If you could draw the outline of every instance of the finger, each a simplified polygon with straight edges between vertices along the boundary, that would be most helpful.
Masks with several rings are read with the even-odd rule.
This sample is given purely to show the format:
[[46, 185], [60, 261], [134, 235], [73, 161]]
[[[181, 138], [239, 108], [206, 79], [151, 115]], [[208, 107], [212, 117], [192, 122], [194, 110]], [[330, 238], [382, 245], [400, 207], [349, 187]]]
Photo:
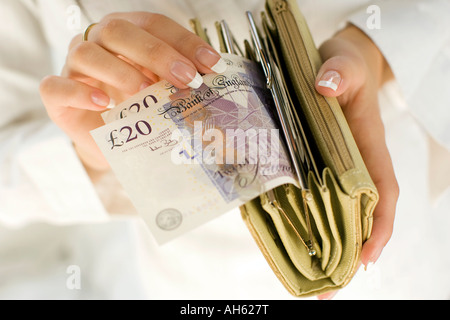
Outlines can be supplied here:
[[120, 19], [113, 19], [95, 26], [91, 31], [88, 38], [110, 51], [119, 54], [127, 58], [148, 69], [160, 77], [165, 79], [179, 88], [198, 88], [203, 82], [203, 80], [192, 62], [168, 44], [128, 21]]
[[40, 88], [41, 97], [50, 117], [52, 118], [63, 113], [65, 108], [74, 108], [93, 111], [103, 111], [109, 106], [111, 99], [101, 90], [90, 86], [84, 83], [63, 77], [55, 76], [48, 76], [41, 81]]
[[[226, 70], [227, 64], [221, 57], [219, 53], [199, 37], [171, 19], [163, 15], [153, 13], [141, 12], [133, 12], [126, 15], [119, 14], [110, 16], [110, 18], [117, 18], [121, 17], [135, 24], [157, 38], [165, 42], [191, 61], [201, 73], [212, 73], [210, 72], [222, 73]], [[168, 30], [170, 30], [170, 36], [168, 36]]]
[[[219, 53], [199, 37], [171, 19], [163, 15], [157, 14], [148, 14], [148, 13], [140, 19], [132, 19], [135, 21], [137, 20], [139, 26], [159, 39], [166, 42], [191, 61], [192, 61], [199, 71], [203, 73], [208, 73], [212, 72], [221, 73], [225, 71], [227, 66], [225, 61], [221, 57]], [[171, 30], [171, 36], [167, 37], [167, 30]], [[138, 14], [142, 14], [140, 13], [133, 13], [133, 15]]]
[[333, 39], [326, 42], [321, 46], [320, 51], [322, 57], [325, 61], [319, 70], [316, 79], [316, 90], [321, 94], [325, 96], [334, 97], [340, 96], [346, 93], [350, 95], [359, 90], [366, 80], [364, 69], [363, 71], [364, 65], [360, 58], [353, 53], [346, 50], [348, 49], [339, 49], [337, 52], [336, 48], [342, 48], [343, 46], [337, 43], [343, 40], [333, 38]]
[[373, 214], [373, 224], [371, 237], [364, 243], [361, 255], [361, 261], [366, 267], [371, 263], [375, 263], [380, 256], [384, 248], [390, 239], [393, 232], [395, 211], [399, 193], [396, 181], [383, 185], [378, 184], [377, 188], [379, 189], [380, 198], [384, 201], [380, 201]]
[[102, 125], [103, 121], [98, 111], [104, 111], [105, 107], [110, 99], [99, 89], [88, 86], [87, 84], [66, 78], [54, 76], [48, 76], [41, 81], [40, 90], [41, 96], [49, 116], [71, 139], [78, 151], [83, 150], [82, 160], [92, 168], [100, 170], [108, 168], [108, 164], [106, 160], [103, 156], [91, 135], [90, 131]]
[[[366, 106], [361, 113], [351, 111], [357, 116], [346, 115], [350, 127], [357, 143], [362, 156], [379, 194], [379, 201], [373, 214], [373, 224], [372, 233], [370, 239], [364, 243], [361, 255], [361, 261], [366, 266], [371, 262], [373, 263], [377, 261], [383, 249], [388, 242], [392, 234], [399, 191], [391, 158], [386, 144], [385, 137], [384, 128], [376, 102], [376, 97], [368, 98], [365, 96], [355, 98], [353, 103], [361, 107], [365, 102]], [[367, 105], [369, 100], [374, 101], [373, 105]]]
[[68, 73], [67, 76], [76, 78], [83, 77], [89, 77], [100, 81], [120, 90], [132, 95], [138, 92], [149, 85], [152, 80], [148, 78], [141, 72], [131, 65], [93, 42], [80, 42], [71, 48], [69, 52], [65, 69]]
[[338, 292], [337, 290], [335, 291], [327, 292], [327, 293], [319, 295], [316, 297], [320, 300], [330, 300], [334, 298]]

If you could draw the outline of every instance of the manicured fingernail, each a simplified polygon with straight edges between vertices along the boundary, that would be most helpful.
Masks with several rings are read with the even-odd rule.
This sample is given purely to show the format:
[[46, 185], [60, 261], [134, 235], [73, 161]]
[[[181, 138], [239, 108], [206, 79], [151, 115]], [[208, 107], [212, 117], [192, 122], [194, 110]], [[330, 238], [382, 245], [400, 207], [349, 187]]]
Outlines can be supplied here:
[[197, 72], [194, 78], [191, 82], [187, 84], [188, 86], [194, 89], [198, 89], [203, 83], [203, 79], [201, 75]]
[[150, 83], [146, 82], [145, 82], [141, 84], [139, 91], [141, 91], [145, 89], [151, 85]]
[[333, 91], [337, 91], [342, 79], [339, 73], [335, 71], [326, 71], [322, 76], [318, 84], [320, 86], [332, 89]]
[[115, 100], [111, 98], [110, 101], [110, 102], [106, 108], [109, 109], [113, 109], [116, 105], [116, 104]]
[[368, 262], [366, 266], [365, 264], [364, 270], [366, 271], [369, 271], [373, 268], [374, 262]]
[[110, 103], [110, 101], [111, 99], [107, 96], [99, 92], [95, 92], [91, 94], [91, 99], [93, 103], [99, 106], [103, 107], [107, 107]]
[[226, 71], [227, 67], [227, 63], [221, 57], [218, 62], [212, 67], [211, 66], [211, 70], [215, 72], [216, 73], [224, 73]]
[[203, 80], [199, 73], [192, 67], [183, 62], [179, 61], [175, 61], [172, 65], [171, 70], [172, 75], [176, 78], [181, 82], [194, 89], [199, 88], [203, 84]]
[[216, 73], [221, 73], [225, 72], [227, 68], [227, 64], [226, 63], [217, 52], [205, 47], [201, 47], [197, 50], [196, 55], [196, 57], [199, 62], [205, 66], [209, 68]]

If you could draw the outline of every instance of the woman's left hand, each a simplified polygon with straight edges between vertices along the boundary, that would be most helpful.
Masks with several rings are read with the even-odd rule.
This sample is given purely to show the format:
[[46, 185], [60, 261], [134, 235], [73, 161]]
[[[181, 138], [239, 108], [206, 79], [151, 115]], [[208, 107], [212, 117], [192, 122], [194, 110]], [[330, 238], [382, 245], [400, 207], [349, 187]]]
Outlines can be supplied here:
[[[376, 262], [392, 234], [397, 201], [399, 194], [399, 190], [392, 163], [385, 139], [385, 132], [380, 113], [378, 101], [378, 91], [382, 84], [393, 77], [392, 73], [382, 54], [371, 40], [359, 29], [351, 25], [320, 46], [320, 53], [324, 62], [318, 73], [316, 84], [317, 91], [325, 96], [337, 98], [341, 106], [366, 165], [380, 195], [380, 199], [373, 215], [373, 224], [372, 235], [363, 246], [361, 256], [361, 263], [365, 265]], [[335, 293], [328, 293], [317, 297], [321, 299], [330, 299]]]

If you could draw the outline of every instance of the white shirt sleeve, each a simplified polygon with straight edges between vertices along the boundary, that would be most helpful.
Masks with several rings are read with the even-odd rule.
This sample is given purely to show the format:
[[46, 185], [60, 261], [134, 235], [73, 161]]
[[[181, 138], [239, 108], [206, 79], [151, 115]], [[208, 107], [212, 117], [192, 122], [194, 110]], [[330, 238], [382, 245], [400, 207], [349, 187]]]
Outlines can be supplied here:
[[35, 221], [62, 224], [99, 221], [104, 221], [108, 216], [96, 193], [95, 189], [76, 154], [70, 141], [63, 132], [52, 123], [48, 117], [39, 95], [39, 83], [44, 76], [51, 73], [51, 55], [41, 30], [41, 26], [32, 1], [3, 0], [0, 5], [0, 18], [3, 26], [0, 30], [0, 41], [2, 45], [0, 62], [0, 224], [8, 226], [21, 226]]
[[[450, 2], [446, 0], [391, 0], [374, 2], [375, 6], [359, 12], [350, 17], [349, 21], [361, 29], [373, 40], [385, 57], [391, 68], [406, 100], [410, 110], [416, 118], [431, 135], [436, 140], [450, 151], [450, 109], [448, 105], [450, 98], [450, 83], [449, 79], [450, 71]], [[379, 12], [379, 25], [377, 26], [374, 20]]]

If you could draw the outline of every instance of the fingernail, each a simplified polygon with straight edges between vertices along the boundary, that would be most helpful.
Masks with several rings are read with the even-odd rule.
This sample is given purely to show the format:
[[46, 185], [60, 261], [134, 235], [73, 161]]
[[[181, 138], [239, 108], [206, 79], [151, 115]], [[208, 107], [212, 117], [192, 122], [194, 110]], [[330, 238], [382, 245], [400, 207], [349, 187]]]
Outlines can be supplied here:
[[105, 108], [109, 109], [113, 109], [116, 105], [116, 104], [115, 100], [111, 98], [109, 103], [107, 107]]
[[217, 52], [205, 47], [202, 47], [198, 49], [196, 53], [196, 57], [199, 62], [205, 66], [209, 68], [216, 73], [221, 73], [225, 72], [227, 68], [227, 64], [226, 63]]
[[326, 71], [322, 76], [318, 84], [320, 86], [332, 89], [333, 91], [337, 91], [342, 79], [339, 73], [335, 71]]
[[151, 85], [150, 83], [146, 82], [145, 82], [141, 84], [139, 91], [141, 91], [145, 89]]
[[91, 94], [91, 99], [93, 103], [99, 106], [103, 107], [107, 107], [110, 103], [110, 101], [111, 99], [107, 96], [99, 92], [95, 92]]
[[366, 266], [365, 264], [364, 270], [366, 271], [369, 271], [373, 268], [374, 264], [374, 262], [368, 262]]
[[183, 62], [179, 61], [175, 61], [172, 65], [171, 70], [172, 75], [176, 78], [181, 82], [194, 89], [199, 88], [203, 84], [203, 80], [199, 73], [192, 67]]

